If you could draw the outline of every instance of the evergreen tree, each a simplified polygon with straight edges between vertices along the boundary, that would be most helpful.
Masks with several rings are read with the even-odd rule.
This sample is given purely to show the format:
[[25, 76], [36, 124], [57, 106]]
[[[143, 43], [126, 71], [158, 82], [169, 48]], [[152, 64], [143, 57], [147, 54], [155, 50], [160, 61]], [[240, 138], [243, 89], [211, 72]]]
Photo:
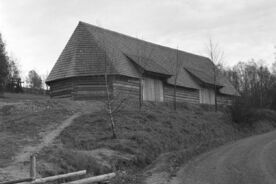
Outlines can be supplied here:
[[4, 85], [7, 77], [9, 73], [9, 65], [8, 58], [5, 47], [5, 43], [3, 42], [1, 32], [0, 35], [0, 96], [3, 96], [4, 90]]

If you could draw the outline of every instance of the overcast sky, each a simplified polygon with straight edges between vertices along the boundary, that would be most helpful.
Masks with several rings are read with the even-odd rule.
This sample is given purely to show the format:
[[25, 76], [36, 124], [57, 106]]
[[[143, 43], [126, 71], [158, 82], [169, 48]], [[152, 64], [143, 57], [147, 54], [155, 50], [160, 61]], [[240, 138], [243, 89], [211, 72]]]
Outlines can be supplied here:
[[18, 59], [23, 75], [33, 68], [41, 74], [45, 74], [50, 71], [74, 30], [78, 23], [78, 21], [82, 21], [153, 42], [159, 44], [175, 48], [178, 44], [179, 49], [201, 55], [206, 55], [206, 45], [210, 37], [219, 44], [224, 53], [224, 58], [225, 64], [231, 66], [240, 61], [246, 61], [252, 58], [265, 60], [267, 65], [273, 63], [276, 41], [276, 0], [0, 0], [0, 31], [7, 45], [8, 52]]

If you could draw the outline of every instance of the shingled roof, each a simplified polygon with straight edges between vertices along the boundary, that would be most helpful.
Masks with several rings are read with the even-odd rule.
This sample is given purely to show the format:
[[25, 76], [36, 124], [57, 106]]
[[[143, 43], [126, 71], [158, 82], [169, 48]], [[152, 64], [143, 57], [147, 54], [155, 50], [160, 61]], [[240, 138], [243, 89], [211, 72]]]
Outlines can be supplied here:
[[126, 55], [129, 60], [130, 60], [139, 66], [143, 69], [148, 72], [152, 72], [154, 73], [163, 75], [168, 77], [173, 76], [173, 74], [169, 72], [164, 68], [153, 60], [151, 59], [139, 56], [131, 55]]
[[[170, 84], [174, 84], [174, 76], [177, 67], [180, 70], [177, 79], [177, 85], [182, 86], [187, 88], [200, 89], [200, 86], [196, 83], [191, 75], [192, 74], [199, 78], [202, 81], [208, 83], [212, 83], [213, 79], [213, 64], [208, 58], [201, 56], [185, 52], [148, 42], [95, 26], [80, 21], [78, 25], [58, 59], [46, 81], [48, 84], [54, 81], [66, 78], [81, 76], [103, 75], [105, 72], [105, 62], [108, 63], [108, 74], [121, 75], [138, 78], [141, 75], [135, 66], [135, 63], [152, 72], [159, 73], [172, 76], [166, 81]], [[220, 76], [216, 84], [221, 86], [220, 91], [221, 93], [229, 95], [237, 95], [238, 93], [235, 89], [225, 77]]]

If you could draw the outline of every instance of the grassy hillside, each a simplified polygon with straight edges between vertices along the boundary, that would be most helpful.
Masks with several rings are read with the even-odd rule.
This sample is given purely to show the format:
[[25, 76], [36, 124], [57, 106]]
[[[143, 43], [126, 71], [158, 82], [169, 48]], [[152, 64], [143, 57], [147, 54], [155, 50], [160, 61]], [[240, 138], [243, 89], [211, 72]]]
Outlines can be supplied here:
[[155, 104], [147, 103], [141, 111], [129, 105], [120, 111], [115, 115], [116, 125], [117, 139], [111, 139], [112, 135], [107, 114], [103, 111], [96, 113], [84, 115], [76, 119], [73, 125], [65, 129], [52, 146], [46, 148], [39, 154], [39, 170], [42, 175], [50, 175], [83, 169], [87, 169], [90, 174], [99, 174], [114, 171], [120, 171], [118, 176], [112, 183], [140, 183], [145, 182], [144, 178], [160, 172], [166, 171], [169, 175], [173, 175], [179, 166], [194, 156], [219, 145], [247, 136], [269, 131], [274, 129], [276, 125], [276, 113], [272, 111], [266, 110], [258, 111], [254, 122], [249, 125], [238, 125], [232, 122], [226, 108], [216, 113], [207, 106], [202, 106], [183, 104], [178, 104], [178, 110], [175, 112], [169, 104]]
[[16, 154], [23, 148], [30, 145], [36, 144], [40, 140], [44, 133], [55, 128], [61, 121], [65, 119], [76, 111], [80, 111], [81, 105], [76, 103], [69, 100], [52, 100], [45, 96], [40, 95], [18, 94], [12, 94], [6, 93], [4, 98], [0, 98], [0, 165], [0, 169], [10, 164]]

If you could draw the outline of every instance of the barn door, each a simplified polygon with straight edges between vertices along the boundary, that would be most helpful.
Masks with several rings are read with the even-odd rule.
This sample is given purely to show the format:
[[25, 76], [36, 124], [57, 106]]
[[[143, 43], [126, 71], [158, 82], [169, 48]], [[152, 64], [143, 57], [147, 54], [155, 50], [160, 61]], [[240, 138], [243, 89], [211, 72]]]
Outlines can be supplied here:
[[143, 100], [146, 101], [151, 101], [162, 102], [163, 100], [163, 85], [162, 81], [156, 79], [148, 78], [144, 78], [143, 81]]
[[207, 104], [213, 104], [211, 105], [215, 104], [215, 94], [213, 89], [205, 88], [201, 88], [200, 93], [200, 103]]
[[163, 85], [162, 81], [158, 80], [154, 80], [154, 91], [155, 101], [160, 102], [164, 101], [163, 100]]

